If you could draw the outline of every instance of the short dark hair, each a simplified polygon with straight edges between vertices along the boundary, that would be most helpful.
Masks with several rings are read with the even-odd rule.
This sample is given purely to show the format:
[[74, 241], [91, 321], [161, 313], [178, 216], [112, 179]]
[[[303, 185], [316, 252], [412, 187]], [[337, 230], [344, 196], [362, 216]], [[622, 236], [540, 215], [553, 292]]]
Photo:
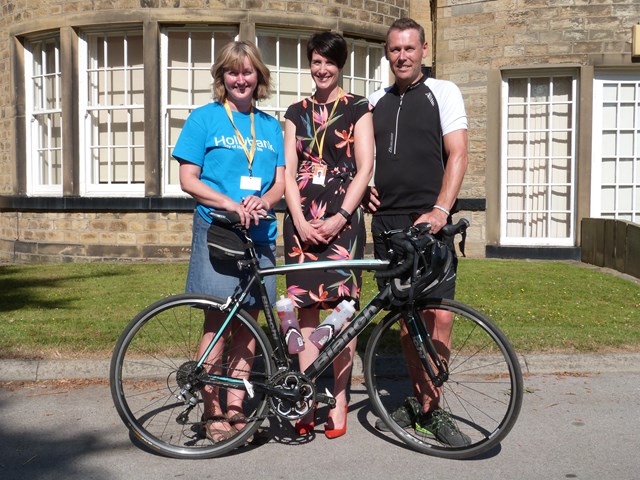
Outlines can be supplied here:
[[346, 62], [348, 55], [347, 43], [341, 35], [333, 32], [320, 32], [312, 35], [307, 42], [307, 57], [310, 64], [312, 57], [314, 51], [332, 61], [337, 65], [339, 69], [343, 68]]
[[389, 28], [387, 34], [387, 39], [390, 32], [396, 30], [402, 31], [411, 29], [415, 29], [419, 32], [420, 40], [423, 45], [426, 41], [426, 37], [424, 28], [414, 20], [410, 18], [406, 17], [405, 18], [401, 18], [393, 22]]

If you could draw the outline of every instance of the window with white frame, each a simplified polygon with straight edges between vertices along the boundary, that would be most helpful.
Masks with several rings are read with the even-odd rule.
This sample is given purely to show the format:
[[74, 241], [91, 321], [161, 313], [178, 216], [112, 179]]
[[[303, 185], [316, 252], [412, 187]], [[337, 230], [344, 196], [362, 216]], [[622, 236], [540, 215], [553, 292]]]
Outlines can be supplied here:
[[[311, 32], [279, 31], [268, 29], [258, 29], [256, 43], [260, 49], [264, 60], [271, 72], [275, 89], [274, 95], [269, 99], [260, 103], [260, 108], [272, 114], [283, 122], [285, 113], [288, 106], [313, 93], [313, 84], [310, 74], [306, 51], [306, 44]], [[383, 72], [387, 71], [382, 42], [373, 42], [346, 38], [349, 51], [349, 55], [342, 72], [342, 87], [352, 93], [366, 96], [383, 86]]]
[[640, 72], [599, 75], [594, 82], [593, 122], [593, 134], [591, 194], [591, 216], [624, 220], [640, 224]]
[[262, 101], [258, 104], [262, 110], [273, 115], [284, 123], [284, 114], [289, 105], [296, 102], [312, 93], [313, 85], [306, 56], [306, 43], [311, 33], [298, 31], [279, 31], [266, 29], [256, 31], [256, 44], [260, 50], [265, 63], [270, 70], [274, 90], [271, 98]]
[[57, 36], [27, 41], [25, 52], [25, 101], [27, 125], [26, 131], [27, 135], [27, 188], [30, 195], [62, 195], [62, 140], [61, 117], [61, 76], [59, 40]]
[[[86, 30], [82, 33], [79, 45], [79, 91], [78, 108], [80, 115], [81, 195], [118, 195], [143, 196], [145, 191], [144, 126], [144, 76], [142, 27], [109, 31]], [[160, 67], [162, 175], [162, 189], [164, 196], [184, 195], [179, 186], [178, 164], [172, 160], [171, 153], [186, 120], [192, 110], [212, 100], [212, 82], [210, 69], [221, 47], [238, 37], [238, 27], [224, 26], [183, 25], [162, 27], [160, 39]], [[272, 74], [274, 93], [271, 98], [259, 102], [259, 107], [282, 121], [287, 107], [312, 93], [313, 86], [306, 57], [306, 43], [310, 32], [259, 29], [255, 40]], [[343, 71], [343, 87], [354, 93], [367, 95], [382, 86], [387, 70], [382, 43], [348, 39], [349, 57]], [[51, 152], [55, 143], [49, 142]]]
[[171, 154], [188, 115], [196, 108], [212, 101], [212, 85], [211, 68], [220, 49], [229, 42], [237, 39], [237, 28], [227, 27], [171, 27], [163, 29], [161, 39], [161, 69], [162, 73], [161, 86], [162, 104], [161, 113], [163, 121], [163, 192], [168, 195], [183, 195], [179, 183], [179, 163], [172, 159]]
[[81, 150], [83, 154], [81, 165], [81, 188], [83, 194], [118, 195], [144, 195], [145, 170], [144, 165], [144, 88], [143, 37], [141, 28], [136, 30], [93, 33], [86, 32], [80, 45], [80, 92], [79, 109], [81, 117]]
[[534, 245], [567, 246], [574, 245], [575, 219], [575, 174], [576, 112], [577, 84], [575, 75], [571, 73], [544, 73], [537, 75], [506, 75], [503, 82], [503, 117], [501, 175], [501, 243], [505, 245]]
[[386, 59], [384, 53], [384, 45], [381, 43], [375, 43], [362, 40], [355, 40], [347, 39], [349, 50], [349, 56], [347, 61], [343, 70], [343, 88], [353, 93], [367, 97], [372, 93], [383, 86], [383, 73], [388, 71]]

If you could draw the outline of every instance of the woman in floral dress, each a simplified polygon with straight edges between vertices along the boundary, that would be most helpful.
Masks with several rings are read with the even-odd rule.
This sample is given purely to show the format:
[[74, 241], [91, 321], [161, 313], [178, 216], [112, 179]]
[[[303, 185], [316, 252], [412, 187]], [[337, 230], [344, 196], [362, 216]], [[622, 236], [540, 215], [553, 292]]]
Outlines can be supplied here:
[[[307, 52], [311, 75], [316, 87], [314, 95], [290, 106], [285, 114], [286, 200], [288, 209], [283, 228], [286, 264], [329, 260], [358, 259], [363, 257], [366, 235], [363, 211], [360, 204], [372, 175], [374, 144], [372, 120], [368, 99], [342, 91], [338, 83], [341, 71], [347, 59], [347, 46], [343, 37], [335, 33], [324, 32], [313, 35], [308, 41]], [[354, 299], [357, 307], [361, 284], [361, 271], [340, 270], [331, 272], [315, 271], [287, 274], [288, 295], [298, 307], [301, 330], [306, 340], [319, 322], [320, 310], [331, 310], [344, 299]], [[354, 340], [334, 362], [334, 394], [337, 406], [330, 411], [325, 430], [327, 438], [335, 438], [346, 433], [347, 403], [347, 390], [355, 345]], [[300, 367], [303, 372], [315, 359], [319, 352], [312, 342], [306, 341], [304, 351], [299, 354]], [[296, 423], [297, 434], [308, 434], [315, 426], [314, 412]]]

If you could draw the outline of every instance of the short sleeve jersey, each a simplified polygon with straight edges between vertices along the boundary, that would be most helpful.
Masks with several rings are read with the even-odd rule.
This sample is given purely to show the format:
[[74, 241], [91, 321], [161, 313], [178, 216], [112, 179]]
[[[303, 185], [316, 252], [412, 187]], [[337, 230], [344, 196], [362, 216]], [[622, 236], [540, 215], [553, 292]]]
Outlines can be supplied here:
[[[241, 144], [222, 104], [214, 102], [195, 109], [190, 115], [185, 123], [172, 154], [177, 160], [192, 163], [201, 167], [200, 180], [208, 186], [238, 202], [244, 197], [252, 194], [261, 196], [269, 190], [273, 184], [277, 167], [285, 166], [282, 130], [277, 119], [259, 110], [254, 108], [256, 139], [256, 148], [251, 172], [246, 154]], [[251, 237], [256, 244], [265, 245], [275, 242], [277, 235], [277, 222], [261, 222], [250, 227]], [[251, 149], [251, 125], [249, 113], [237, 112], [232, 112], [234, 122], [244, 139], [247, 149]], [[260, 179], [260, 188], [256, 190], [241, 188], [241, 177], [251, 175]], [[208, 212], [214, 209], [199, 203], [196, 208], [205, 220], [211, 222]]]
[[443, 136], [456, 130], [467, 129], [467, 119], [462, 96], [457, 86], [451, 82], [423, 77], [401, 94], [395, 85], [373, 93], [369, 98], [374, 107], [373, 117], [376, 146], [376, 164], [374, 182], [379, 193], [381, 202], [377, 214], [422, 213], [433, 207], [441, 188], [446, 162], [442, 145]]

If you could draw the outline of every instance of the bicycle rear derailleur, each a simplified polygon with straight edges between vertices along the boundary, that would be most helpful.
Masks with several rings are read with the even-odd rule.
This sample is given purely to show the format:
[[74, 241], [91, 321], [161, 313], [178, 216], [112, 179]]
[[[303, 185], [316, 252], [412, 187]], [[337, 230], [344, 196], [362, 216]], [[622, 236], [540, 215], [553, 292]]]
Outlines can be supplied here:
[[[175, 382], [180, 389], [178, 392], [174, 391], [174, 396], [180, 401], [184, 402], [186, 407], [184, 411], [179, 414], [176, 418], [176, 422], [183, 425], [188, 422], [189, 414], [197, 404], [199, 399], [198, 391], [202, 386], [206, 377], [206, 372], [201, 368], [197, 368], [197, 362], [193, 361], [189, 361], [182, 364], [175, 373]], [[168, 378], [168, 385], [171, 383]]]

